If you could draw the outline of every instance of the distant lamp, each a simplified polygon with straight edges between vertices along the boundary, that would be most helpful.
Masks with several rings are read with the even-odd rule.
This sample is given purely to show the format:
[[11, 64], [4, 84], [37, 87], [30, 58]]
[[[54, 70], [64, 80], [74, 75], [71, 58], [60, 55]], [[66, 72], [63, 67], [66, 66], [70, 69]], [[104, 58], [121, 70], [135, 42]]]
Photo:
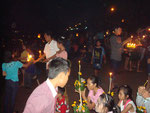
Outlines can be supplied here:
[[143, 39], [147, 36], [143, 35], [143, 37], [142, 35]]
[[133, 35], [131, 35], [131, 38], [133, 38]]
[[148, 28], [149, 33], [150, 32], [150, 28]]

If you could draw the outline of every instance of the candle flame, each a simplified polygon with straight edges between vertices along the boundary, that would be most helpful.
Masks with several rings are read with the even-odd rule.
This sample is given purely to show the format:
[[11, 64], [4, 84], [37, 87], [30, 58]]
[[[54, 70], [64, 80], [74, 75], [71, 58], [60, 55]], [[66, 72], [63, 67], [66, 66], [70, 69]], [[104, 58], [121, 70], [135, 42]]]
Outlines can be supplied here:
[[28, 62], [31, 61], [32, 57], [32, 55], [28, 54], [27, 60]]
[[112, 72], [109, 73], [110, 77], [112, 76]]
[[80, 60], [78, 62], [80, 65]]

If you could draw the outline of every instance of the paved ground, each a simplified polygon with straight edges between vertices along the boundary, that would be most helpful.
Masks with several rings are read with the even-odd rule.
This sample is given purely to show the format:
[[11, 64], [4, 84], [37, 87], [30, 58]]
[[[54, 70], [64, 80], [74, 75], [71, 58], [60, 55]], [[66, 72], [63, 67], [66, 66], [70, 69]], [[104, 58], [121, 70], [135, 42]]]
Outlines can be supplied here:
[[[122, 67], [119, 76], [115, 77], [118, 78], [115, 80], [117, 80], [116, 84], [118, 84], [118, 86], [125, 84], [126, 84], [130, 85], [133, 90], [133, 97], [135, 101], [137, 89], [139, 85], [143, 85], [147, 79], [146, 70], [145, 64], [142, 64], [142, 66], [143, 72], [138, 73], [135, 71], [131, 72], [127, 71], [124, 71]], [[70, 77], [68, 82], [67, 85], [66, 85], [69, 98], [69, 103], [70, 105], [74, 102], [72, 101], [77, 101], [79, 100], [79, 96], [76, 92], [75, 94], [73, 83], [74, 85], [74, 81], [77, 79], [78, 65], [78, 59], [74, 59], [73, 61], [72, 59], [72, 69]], [[31, 89], [25, 89], [24, 87], [20, 87], [18, 93], [16, 101], [15, 111], [19, 111], [19, 113], [23, 113], [22, 112], [25, 106], [25, 104], [29, 96], [35, 88], [37, 85], [36, 81], [33, 81], [33, 85]], [[105, 91], [106, 92], [108, 91], [109, 81], [109, 77], [108, 73], [110, 72], [110, 64], [108, 60], [107, 64], [104, 65], [102, 70], [100, 74], [101, 79], [102, 83], [101, 85], [102, 87]], [[92, 65], [86, 62], [81, 61], [82, 66], [82, 70], [81, 68], [83, 74], [82, 77], [86, 79], [91, 75], [93, 74], [93, 70]], [[40, 83], [41, 83], [46, 80], [45, 71], [44, 73], [45, 65], [45, 64], [40, 63], [39, 66], [38, 66], [42, 73], [41, 74], [39, 77]], [[0, 107], [2, 108], [3, 104], [3, 101], [4, 93], [2, 93], [1, 96], [1, 103]], [[117, 103], [117, 95], [114, 96], [116, 101]], [[72, 110], [73, 109], [70, 109], [70, 113], [73, 113]], [[3, 91], [3, 89], [1, 90]], [[3, 111], [0, 111], [1, 112]]]

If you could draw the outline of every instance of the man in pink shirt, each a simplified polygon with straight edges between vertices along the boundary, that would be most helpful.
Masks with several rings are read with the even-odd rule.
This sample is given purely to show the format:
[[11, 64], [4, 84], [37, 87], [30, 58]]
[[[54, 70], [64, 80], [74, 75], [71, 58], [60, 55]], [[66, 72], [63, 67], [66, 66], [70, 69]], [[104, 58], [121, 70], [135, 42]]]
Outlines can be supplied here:
[[64, 87], [66, 84], [68, 80], [68, 78], [70, 74], [71, 69], [70, 65], [68, 61], [62, 58], [58, 58], [60, 57], [54, 59], [50, 62], [49, 67], [48, 79], [35, 89], [32, 93], [28, 99], [23, 113], [55, 113], [55, 109], [56, 97], [57, 93], [56, 90], [58, 86], [60, 87]]

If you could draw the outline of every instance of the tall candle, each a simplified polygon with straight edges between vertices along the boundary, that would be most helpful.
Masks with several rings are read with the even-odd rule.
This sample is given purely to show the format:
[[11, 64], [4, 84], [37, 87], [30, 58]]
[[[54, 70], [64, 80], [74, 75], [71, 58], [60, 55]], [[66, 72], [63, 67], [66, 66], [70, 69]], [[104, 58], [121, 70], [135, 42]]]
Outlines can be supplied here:
[[109, 93], [110, 93], [112, 81], [112, 73], [110, 71], [109, 76], [110, 74], [109, 85]]

